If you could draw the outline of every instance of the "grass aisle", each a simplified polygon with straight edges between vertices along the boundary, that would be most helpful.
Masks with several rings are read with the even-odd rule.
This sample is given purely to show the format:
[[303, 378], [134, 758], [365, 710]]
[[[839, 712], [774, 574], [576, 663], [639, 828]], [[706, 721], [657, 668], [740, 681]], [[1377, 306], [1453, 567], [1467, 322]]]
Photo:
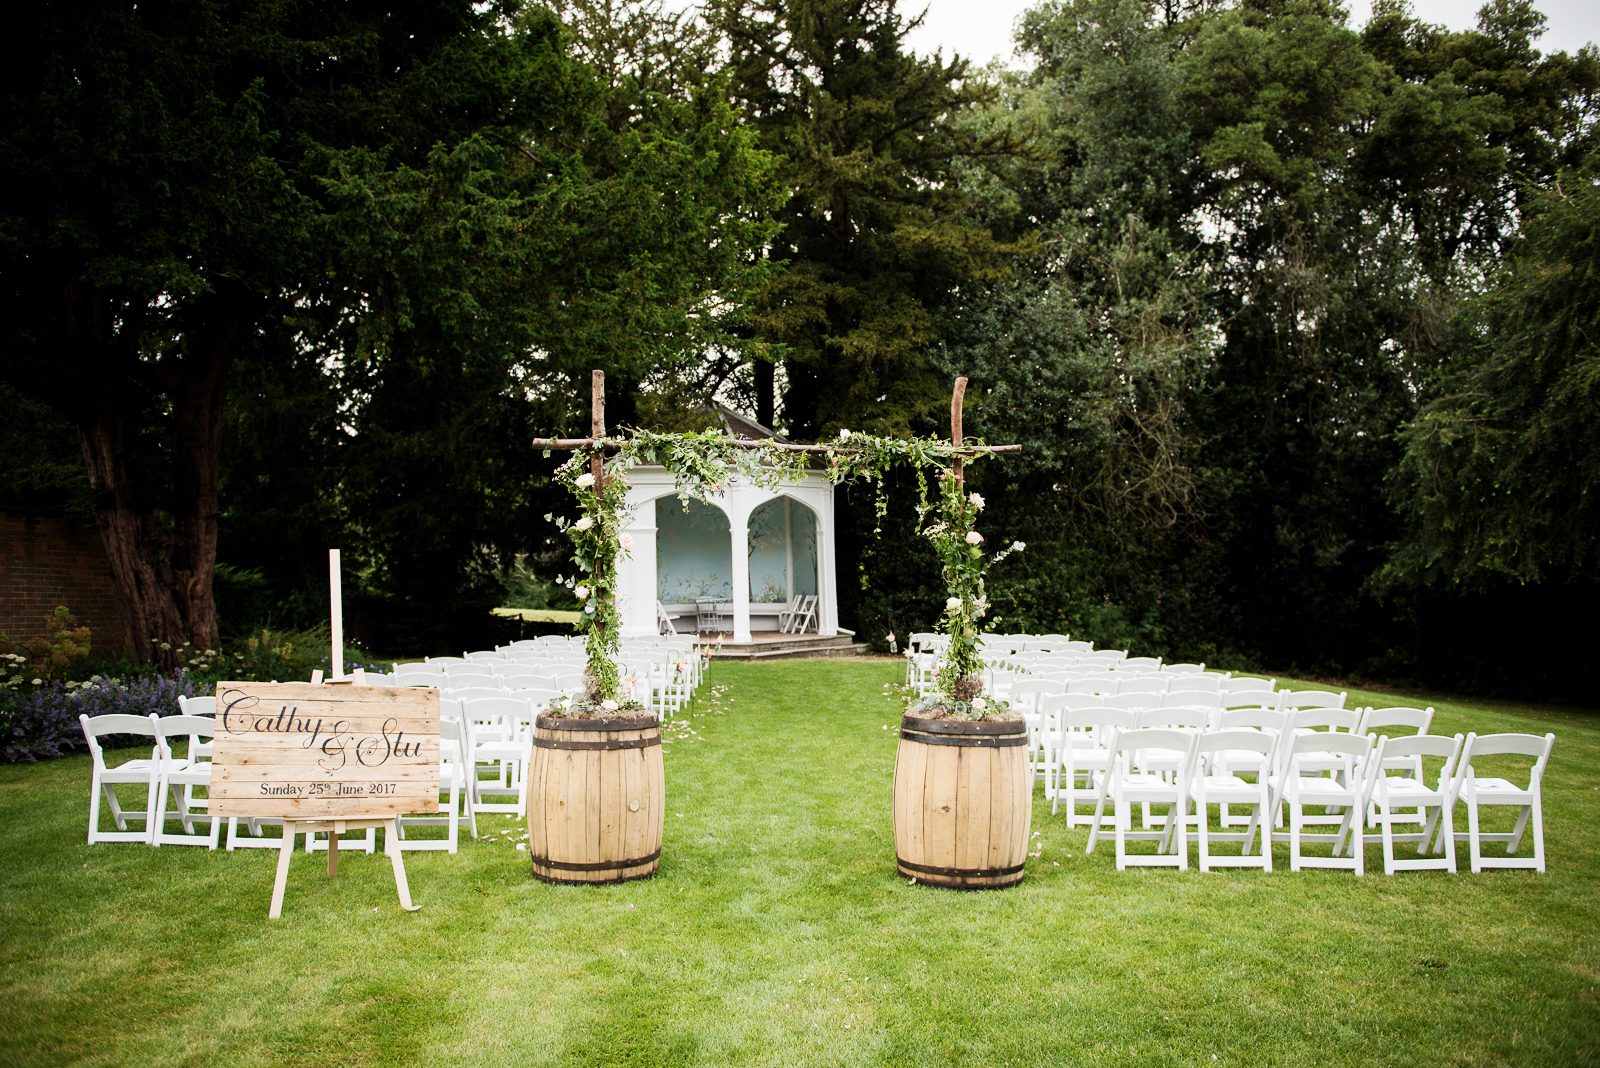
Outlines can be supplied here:
[[0, 1064], [844, 1065], [1581, 1064], [1600, 1061], [1600, 722], [1578, 714], [1441, 704], [1435, 730], [1555, 730], [1559, 736], [1546, 786], [1549, 875], [1288, 873], [1228, 872], [1114, 871], [1109, 848], [1084, 856], [1085, 830], [1067, 831], [1036, 795], [1037, 856], [1018, 889], [969, 895], [914, 886], [895, 874], [889, 800], [898, 707], [881, 695], [898, 664], [814, 662], [714, 666], [711, 694], [666, 749], [668, 804], [662, 870], [654, 880], [603, 888], [551, 887], [532, 880], [511, 819], [493, 817], [459, 855], [409, 854], [406, 862], [421, 913], [400, 913], [384, 858], [345, 854], [338, 880], [325, 879], [320, 858], [296, 858], [283, 922], [265, 920], [275, 852], [208, 853], [194, 848], [84, 845], [88, 758], [0, 770]]

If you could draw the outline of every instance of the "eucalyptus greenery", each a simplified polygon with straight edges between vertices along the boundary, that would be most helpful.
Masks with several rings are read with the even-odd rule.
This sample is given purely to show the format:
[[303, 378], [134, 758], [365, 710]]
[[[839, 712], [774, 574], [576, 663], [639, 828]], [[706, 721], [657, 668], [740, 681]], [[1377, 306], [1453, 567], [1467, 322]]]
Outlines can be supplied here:
[[[984, 583], [989, 567], [1026, 546], [1018, 540], [992, 555], [976, 523], [986, 501], [978, 494], [968, 492], [953, 463], [958, 455], [968, 464], [982, 455], [983, 443], [971, 439], [958, 450], [949, 442], [931, 438], [898, 439], [841, 431], [836, 447], [830, 451], [830, 468], [836, 481], [860, 477], [877, 483], [875, 533], [879, 532], [887, 510], [883, 479], [890, 466], [898, 461], [912, 467], [918, 491], [917, 517], [922, 534], [931, 542], [940, 561], [947, 599], [939, 630], [949, 638], [938, 669], [934, 696], [918, 705], [919, 710], [944, 712], [979, 718], [1006, 710], [1005, 703], [981, 697], [983, 663], [979, 652], [982, 621], [990, 608]], [[937, 473], [937, 495], [930, 494], [929, 471]]]

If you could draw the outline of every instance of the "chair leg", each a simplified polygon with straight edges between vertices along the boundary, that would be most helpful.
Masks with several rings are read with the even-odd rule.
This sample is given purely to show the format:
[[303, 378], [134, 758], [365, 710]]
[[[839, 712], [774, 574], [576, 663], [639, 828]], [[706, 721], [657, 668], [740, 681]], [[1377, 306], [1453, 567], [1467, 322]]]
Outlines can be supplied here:
[[1289, 836], [1290, 850], [1290, 863], [1292, 872], [1299, 872], [1301, 868], [1301, 809], [1298, 802], [1291, 802], [1288, 807]]
[[1535, 866], [1535, 870], [1542, 874], [1546, 872], [1542, 815], [1542, 795], [1536, 792], [1532, 803], [1530, 807], [1533, 827], [1533, 847]]
[[101, 786], [98, 773], [92, 774], [89, 802], [89, 815], [87, 829], [87, 844], [96, 844], [99, 826], [101, 800]]
[[1470, 862], [1470, 869], [1475, 875], [1482, 872], [1482, 860], [1478, 808], [1475, 799], [1467, 802], [1469, 854]]
[[1527, 826], [1532, 806], [1522, 806], [1510, 837], [1507, 842], [1505, 853], [1509, 856], [1514, 854], [1520, 846], [1521, 840]]

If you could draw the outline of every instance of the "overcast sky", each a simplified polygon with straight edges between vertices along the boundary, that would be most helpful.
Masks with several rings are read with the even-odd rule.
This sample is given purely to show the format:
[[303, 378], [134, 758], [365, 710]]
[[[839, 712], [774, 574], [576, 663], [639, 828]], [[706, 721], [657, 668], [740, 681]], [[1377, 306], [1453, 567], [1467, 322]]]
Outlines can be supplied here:
[[[948, 55], [957, 52], [981, 66], [996, 56], [1007, 62], [1011, 56], [1011, 29], [1018, 15], [1033, 3], [1028, 0], [902, 0], [901, 10], [913, 14], [925, 3], [928, 12], [924, 23], [910, 38], [912, 48], [923, 53], [941, 49]], [[1542, 51], [1575, 51], [1583, 45], [1600, 40], [1600, 0], [1535, 0], [1535, 5], [1548, 19], [1546, 34], [1537, 42]], [[1459, 29], [1473, 27], [1482, 0], [1412, 0], [1412, 8], [1422, 20]], [[1363, 25], [1370, 12], [1371, 0], [1348, 0], [1354, 28]]]

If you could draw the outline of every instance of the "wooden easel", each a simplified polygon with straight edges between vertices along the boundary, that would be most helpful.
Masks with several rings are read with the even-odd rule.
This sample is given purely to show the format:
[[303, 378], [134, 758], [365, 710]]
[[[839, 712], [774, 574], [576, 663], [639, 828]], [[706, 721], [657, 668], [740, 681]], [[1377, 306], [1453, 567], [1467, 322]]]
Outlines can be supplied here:
[[283, 820], [283, 836], [269, 911], [269, 919], [280, 919], [290, 861], [298, 834], [328, 833], [327, 874], [330, 879], [337, 876], [339, 835], [348, 830], [383, 829], [385, 838], [384, 850], [391, 859], [400, 905], [404, 911], [418, 911], [421, 906], [413, 904], [399, 846], [397, 817], [324, 820]]

